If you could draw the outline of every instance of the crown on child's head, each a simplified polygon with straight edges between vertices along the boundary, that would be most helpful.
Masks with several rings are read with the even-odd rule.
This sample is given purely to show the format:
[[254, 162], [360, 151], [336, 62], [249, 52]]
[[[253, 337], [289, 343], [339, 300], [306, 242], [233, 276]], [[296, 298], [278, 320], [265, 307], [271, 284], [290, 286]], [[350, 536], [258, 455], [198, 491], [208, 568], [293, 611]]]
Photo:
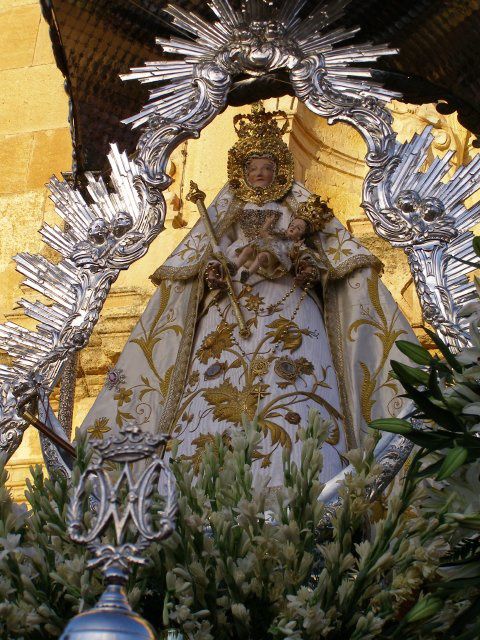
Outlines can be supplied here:
[[299, 206], [295, 217], [305, 220], [308, 225], [308, 232], [313, 233], [319, 231], [325, 226], [325, 224], [333, 218], [333, 210], [328, 206], [328, 202], [318, 195], [312, 194], [308, 199]]

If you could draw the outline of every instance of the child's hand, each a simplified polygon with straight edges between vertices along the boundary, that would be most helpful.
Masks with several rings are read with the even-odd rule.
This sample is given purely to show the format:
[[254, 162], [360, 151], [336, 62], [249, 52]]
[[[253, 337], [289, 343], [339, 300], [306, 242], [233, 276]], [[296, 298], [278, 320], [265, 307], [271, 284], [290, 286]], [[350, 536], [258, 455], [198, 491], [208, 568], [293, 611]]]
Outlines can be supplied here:
[[265, 226], [268, 228], [270, 227], [275, 220], [276, 218], [275, 214], [271, 213], [266, 216]]

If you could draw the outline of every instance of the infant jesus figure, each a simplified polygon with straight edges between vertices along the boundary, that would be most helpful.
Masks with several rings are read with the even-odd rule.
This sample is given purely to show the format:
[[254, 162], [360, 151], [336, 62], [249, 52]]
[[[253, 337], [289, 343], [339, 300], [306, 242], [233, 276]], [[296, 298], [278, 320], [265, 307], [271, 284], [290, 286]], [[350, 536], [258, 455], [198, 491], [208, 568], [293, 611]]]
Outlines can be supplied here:
[[282, 231], [277, 231], [272, 228], [276, 220], [276, 215], [272, 213], [267, 216], [264, 223], [260, 229], [257, 238], [243, 247], [239, 252], [234, 262], [237, 269], [241, 267], [247, 262], [251, 262], [248, 268], [243, 270], [240, 276], [240, 282], [245, 283], [249, 277], [260, 269], [264, 271], [270, 271], [280, 264], [285, 274], [292, 269], [292, 260], [296, 259], [302, 249], [307, 249], [304, 243], [304, 239], [309, 233], [309, 226], [307, 221], [300, 217], [293, 218], [287, 228]]

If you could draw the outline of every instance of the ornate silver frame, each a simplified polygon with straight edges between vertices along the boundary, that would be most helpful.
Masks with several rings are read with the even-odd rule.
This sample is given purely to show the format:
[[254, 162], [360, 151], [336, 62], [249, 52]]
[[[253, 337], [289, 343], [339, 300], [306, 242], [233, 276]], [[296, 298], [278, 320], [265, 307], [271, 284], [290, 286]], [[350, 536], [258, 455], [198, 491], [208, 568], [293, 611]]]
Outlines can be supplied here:
[[[0, 448], [9, 458], [19, 445], [27, 425], [21, 412], [42, 393], [48, 395], [53, 389], [69, 356], [87, 344], [111, 285], [121, 271], [145, 254], [151, 241], [162, 231], [166, 210], [162, 193], [172, 182], [165, 171], [172, 151], [187, 138], [194, 138], [224, 107], [235, 75], [258, 76], [286, 69], [296, 96], [315, 113], [331, 122], [344, 121], [361, 133], [367, 148], [365, 160], [369, 170], [363, 185], [363, 206], [378, 235], [406, 251], [426, 321], [457, 349], [468, 342], [465, 323], [458, 313], [461, 305], [476, 295], [465, 274], [473, 269], [465, 264], [474, 257], [469, 229], [479, 218], [480, 204], [467, 209], [463, 201], [479, 188], [480, 155], [447, 181], [442, 181], [450, 168], [451, 153], [422, 170], [432, 138], [428, 129], [407, 143], [399, 144], [392, 129], [392, 118], [384, 103], [398, 95], [373, 82], [371, 69], [358, 65], [396, 52], [385, 46], [343, 44], [358, 31], [332, 27], [351, 0], [324, 0], [309, 18], [299, 18], [307, 0], [244, 0], [238, 12], [227, 0], [211, 0], [208, 4], [218, 21], [209, 22], [172, 4], [165, 8], [176, 26], [191, 38], [157, 39], [164, 52], [175, 55], [177, 59], [150, 62], [123, 77], [155, 85], [143, 110], [125, 121], [142, 128], [134, 161], [113, 146], [109, 155], [111, 190], [103, 180], [88, 174], [88, 195], [54, 178], [49, 184], [56, 211], [66, 221], [63, 229], [45, 224], [40, 232], [46, 244], [61, 254], [57, 265], [38, 255], [22, 254], [16, 257], [18, 271], [26, 277], [24, 283], [52, 300], [52, 305], [20, 300], [26, 314], [38, 321], [37, 331], [28, 331], [10, 322], [0, 327], [0, 347], [13, 358], [12, 366], [0, 366]], [[377, 452], [389, 478], [395, 474], [409, 451], [403, 438], [383, 439]], [[48, 467], [66, 470], [54, 445], [43, 449]]]

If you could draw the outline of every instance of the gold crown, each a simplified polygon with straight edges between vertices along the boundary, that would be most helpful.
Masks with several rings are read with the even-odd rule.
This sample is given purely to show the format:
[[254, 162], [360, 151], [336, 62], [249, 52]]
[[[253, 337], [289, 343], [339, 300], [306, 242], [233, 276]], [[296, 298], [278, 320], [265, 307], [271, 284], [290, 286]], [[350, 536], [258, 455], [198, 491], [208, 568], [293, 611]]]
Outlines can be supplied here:
[[[258, 102], [252, 105], [252, 113], [247, 115], [238, 115], [234, 117], [234, 127], [238, 135], [239, 139], [229, 151], [228, 158], [228, 176], [231, 188], [237, 197], [244, 201], [261, 204], [282, 199], [291, 188], [293, 183], [294, 167], [293, 156], [281, 136], [288, 130], [287, 114], [282, 111], [266, 112], [262, 103]], [[275, 175], [271, 185], [263, 188], [251, 186], [246, 180], [245, 171], [246, 162], [253, 157], [267, 157], [275, 161], [276, 167]], [[277, 117], [286, 118], [284, 123], [280, 128], [277, 122]]]
[[[284, 111], [266, 112], [262, 101], [252, 104], [251, 114], [240, 114], [235, 116], [233, 120], [235, 130], [240, 138], [254, 137], [255, 138], [281, 138], [288, 130], [288, 124], [287, 115]], [[279, 116], [284, 117], [286, 122], [279, 128], [276, 118]]]
[[309, 229], [308, 228], [309, 233], [314, 233], [322, 229], [326, 223], [333, 218], [333, 211], [328, 205], [327, 201], [323, 200], [320, 196], [313, 194], [298, 207], [295, 217], [303, 219], [307, 222]]

